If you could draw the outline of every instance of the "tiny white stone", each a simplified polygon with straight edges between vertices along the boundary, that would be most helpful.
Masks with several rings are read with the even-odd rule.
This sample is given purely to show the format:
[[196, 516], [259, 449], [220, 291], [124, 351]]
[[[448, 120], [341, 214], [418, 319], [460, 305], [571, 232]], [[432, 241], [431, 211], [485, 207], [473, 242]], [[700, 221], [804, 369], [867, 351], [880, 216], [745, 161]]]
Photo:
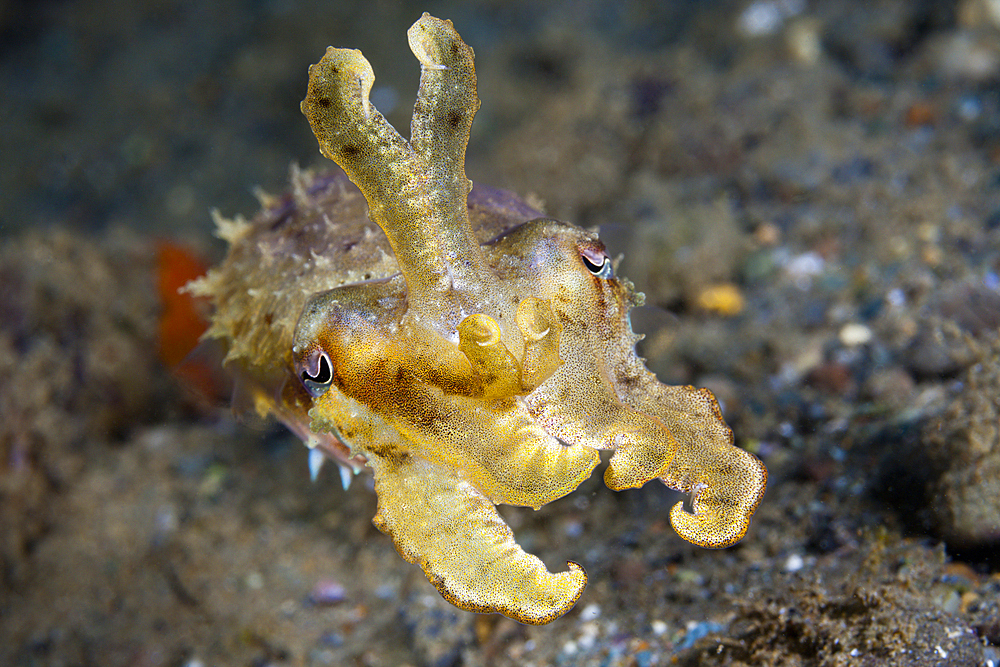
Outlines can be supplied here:
[[886, 299], [890, 306], [897, 307], [903, 306], [906, 302], [906, 297], [905, 293], [902, 289], [896, 288], [889, 291], [886, 296]]
[[597, 633], [594, 631], [582, 635], [577, 640], [579, 647], [586, 651], [592, 649], [596, 643]]
[[801, 0], [759, 0], [750, 4], [741, 14], [738, 20], [738, 27], [745, 34], [752, 37], [761, 37], [775, 34], [780, 30], [787, 19], [796, 16], [804, 10], [805, 3]]
[[825, 259], [818, 253], [809, 251], [791, 258], [786, 266], [786, 270], [793, 278], [814, 276], [822, 273], [825, 267]]
[[251, 590], [259, 590], [263, 588], [264, 584], [264, 577], [258, 572], [251, 572], [246, 576], [245, 581], [247, 587]]
[[805, 564], [803, 557], [798, 554], [790, 554], [785, 562], [784, 566], [785, 572], [795, 572], [801, 570]]
[[601, 616], [601, 610], [598, 604], [592, 603], [585, 606], [581, 612], [580, 616], [580, 620], [585, 621], [593, 620]]
[[745, 9], [740, 16], [738, 22], [739, 28], [743, 33], [754, 37], [770, 35], [776, 33], [782, 25], [784, 18], [776, 4], [772, 2], [754, 2]]
[[842, 327], [839, 333], [840, 340], [845, 346], [854, 347], [866, 344], [872, 339], [872, 330], [867, 326], [860, 323], [848, 323]]

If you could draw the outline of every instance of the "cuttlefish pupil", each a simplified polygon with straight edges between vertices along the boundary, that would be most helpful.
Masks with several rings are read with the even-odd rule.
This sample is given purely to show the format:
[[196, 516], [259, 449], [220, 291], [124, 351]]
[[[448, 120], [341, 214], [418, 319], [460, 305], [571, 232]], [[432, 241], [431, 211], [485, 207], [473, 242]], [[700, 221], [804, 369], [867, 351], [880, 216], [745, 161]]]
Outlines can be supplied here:
[[306, 361], [305, 367], [301, 372], [300, 377], [305, 388], [314, 398], [320, 396], [330, 388], [333, 380], [333, 374], [329, 357], [325, 352], [315, 350]]
[[587, 269], [598, 278], [605, 279], [613, 278], [613, 267], [611, 259], [603, 249], [598, 249], [591, 246], [584, 246], [580, 248], [580, 256]]
[[553, 573], [536, 557], [523, 551], [495, 508], [499, 503], [538, 508], [575, 490], [600, 463], [600, 450], [613, 450], [603, 478], [611, 490], [637, 488], [654, 479], [691, 496], [689, 512], [678, 502], [670, 511], [670, 522], [682, 538], [708, 548], [728, 547], [743, 537], [765, 490], [767, 471], [757, 458], [736, 446], [715, 399], [708, 390], [662, 385], [637, 356], [628, 311], [643, 301], [628, 280], [615, 275], [614, 263], [595, 233], [545, 217], [508, 193], [473, 186], [463, 171], [469, 131], [479, 105], [472, 51], [448, 22], [424, 14], [408, 31], [409, 46], [423, 66], [409, 142], [403, 139], [368, 100], [375, 74], [359, 51], [331, 48], [309, 71], [308, 93], [301, 105], [324, 155], [338, 163], [354, 186], [335, 175], [294, 174], [291, 210], [270, 204], [254, 223], [219, 220], [219, 233], [231, 243], [228, 259], [190, 289], [213, 299], [216, 309], [210, 335], [228, 343], [227, 364], [236, 369], [259, 413], [273, 413], [317, 451], [323, 451], [352, 472], [370, 467], [379, 504], [373, 524], [390, 536], [402, 557], [419, 565], [445, 599], [468, 611], [498, 612], [525, 623], [547, 623], [570, 610], [588, 581], [582, 567], [569, 561], [566, 571]]

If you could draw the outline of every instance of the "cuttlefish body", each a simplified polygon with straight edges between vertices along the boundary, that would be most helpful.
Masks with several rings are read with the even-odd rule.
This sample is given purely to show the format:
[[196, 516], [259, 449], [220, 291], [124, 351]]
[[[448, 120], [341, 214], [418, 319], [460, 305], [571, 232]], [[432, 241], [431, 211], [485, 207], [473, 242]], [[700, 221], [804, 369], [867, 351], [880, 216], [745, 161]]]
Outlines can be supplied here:
[[611, 489], [637, 488], [654, 479], [691, 495], [691, 512], [676, 504], [669, 521], [682, 538], [704, 547], [726, 547], [741, 539], [764, 492], [767, 471], [757, 458], [737, 447], [709, 390], [661, 385], [636, 354], [628, 311], [643, 300], [629, 281], [615, 275], [615, 264], [594, 233], [543, 216], [508, 193], [472, 186], [464, 171], [465, 150], [478, 101], [472, 51], [448, 22], [425, 15], [408, 31], [409, 43], [423, 70], [408, 143], [368, 101], [374, 73], [359, 51], [331, 48], [310, 71], [308, 94], [302, 105], [324, 155], [341, 166], [354, 186], [340, 175], [294, 174], [292, 193], [283, 198], [264, 198], [264, 209], [252, 222], [219, 220], [219, 234], [232, 244], [227, 259], [191, 289], [214, 300], [215, 316], [208, 335], [226, 343], [228, 365], [240, 375], [259, 413], [273, 413], [311, 446], [355, 470], [370, 466], [379, 500], [374, 525], [390, 536], [405, 559], [419, 564], [446, 600], [468, 611], [498, 612], [525, 623], [546, 623], [570, 610], [588, 580], [581, 566], [570, 561], [566, 572], [550, 573], [538, 558], [522, 550], [494, 507], [501, 503], [538, 508], [573, 491], [599, 465], [599, 450], [614, 450], [604, 478]]

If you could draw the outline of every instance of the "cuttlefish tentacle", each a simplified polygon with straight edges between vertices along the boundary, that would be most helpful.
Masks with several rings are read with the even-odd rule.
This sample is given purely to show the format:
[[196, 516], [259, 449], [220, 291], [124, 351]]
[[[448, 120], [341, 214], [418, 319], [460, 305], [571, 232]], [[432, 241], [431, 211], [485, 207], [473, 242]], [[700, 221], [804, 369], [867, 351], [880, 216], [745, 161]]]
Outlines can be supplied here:
[[527, 223], [499, 240], [492, 250], [500, 254], [513, 254], [516, 249], [530, 249], [508, 280], [529, 280], [539, 295], [535, 301], [549, 309], [546, 319], [561, 328], [557, 354], [559, 363], [550, 380], [543, 383], [525, 397], [525, 404], [547, 432], [565, 442], [598, 449], [615, 450], [605, 477], [608, 486], [616, 490], [638, 487], [665, 474], [673, 458], [676, 442], [662, 421], [654, 415], [624, 403], [615, 390], [616, 365], [634, 356], [635, 338], [628, 323], [627, 313], [636, 300], [627, 283], [599, 278], [583, 266], [580, 249], [603, 253], [603, 248], [592, 234], [558, 221], [540, 219]]
[[[542, 420], [552, 410], [549, 430], [568, 442], [615, 450], [605, 474], [605, 485], [614, 490], [637, 488], [656, 478], [669, 487], [692, 495], [691, 512], [685, 511], [681, 502], [673, 507], [669, 516], [673, 527], [681, 537], [702, 547], [719, 548], [733, 545], [743, 537], [765, 491], [767, 475], [765, 466], [755, 456], [735, 446], [732, 431], [726, 426], [717, 403], [709, 390], [664, 385], [641, 366], [641, 361], [630, 350], [614, 373], [609, 367], [604, 377], [577, 370], [581, 377], [572, 381], [581, 390], [570, 404], [556, 404], [545, 392], [546, 384], [528, 398], [530, 405]], [[558, 373], [574, 372], [580, 353], [565, 352], [565, 363]]]
[[519, 304], [516, 316], [518, 325], [525, 342], [521, 371], [522, 375], [522, 390], [526, 393], [533, 391], [554, 374], [563, 362], [559, 356], [560, 341], [562, 326], [552, 309], [550, 300], [544, 300], [529, 296]]
[[474, 371], [482, 380], [482, 397], [489, 400], [510, 397], [521, 393], [521, 368], [517, 359], [501, 340], [502, 332], [497, 321], [485, 314], [475, 314], [467, 317], [458, 327], [459, 348], [466, 356], [470, 362]]
[[[312, 428], [321, 431], [335, 431], [349, 443], [359, 443], [374, 474], [378, 505], [373, 524], [392, 538], [397, 550], [407, 560], [421, 565], [428, 579], [448, 601], [468, 611], [501, 613], [523, 623], [538, 624], [550, 622], [573, 607], [587, 584], [587, 576], [579, 565], [570, 561], [566, 572], [550, 573], [540, 559], [520, 549], [512, 532], [496, 511], [495, 501], [458, 473], [453, 465], [415, 456], [410, 443], [378, 414], [358, 421], [355, 413], [362, 407], [346, 397], [338, 397], [335, 389], [323, 394], [314, 410]], [[590, 476], [592, 464], [583, 477]]]
[[[573, 364], [575, 354], [567, 357], [566, 362], [557, 372], [551, 384], [543, 384], [526, 398], [526, 403], [537, 420], [545, 426], [546, 431], [566, 442], [598, 449], [615, 450], [605, 476], [606, 485], [615, 490], [638, 487], [665, 474], [673, 458], [676, 444], [670, 433], [658, 419], [624, 405], [610, 390], [608, 379], [580, 364]], [[576, 390], [571, 401], [560, 401], [560, 394], [565, 386], [572, 386]]]
[[660, 479], [666, 486], [692, 495], [691, 513], [679, 502], [670, 512], [671, 524], [681, 537], [702, 547], [715, 548], [730, 546], [742, 538], [764, 493], [767, 476], [766, 469], [759, 459], [734, 445], [732, 431], [725, 425], [715, 399], [707, 390], [663, 385], [647, 372], [649, 382], [639, 390], [628, 388], [615, 393], [609, 390], [613, 384], [583, 372], [573, 379], [574, 358], [570, 355], [553, 384], [553, 393], [564, 382], [572, 382], [580, 391], [569, 405], [556, 403], [545, 385], [528, 397], [528, 405], [547, 430], [566, 442], [615, 451], [605, 473], [605, 484], [615, 490], [640, 487], [652, 479]]

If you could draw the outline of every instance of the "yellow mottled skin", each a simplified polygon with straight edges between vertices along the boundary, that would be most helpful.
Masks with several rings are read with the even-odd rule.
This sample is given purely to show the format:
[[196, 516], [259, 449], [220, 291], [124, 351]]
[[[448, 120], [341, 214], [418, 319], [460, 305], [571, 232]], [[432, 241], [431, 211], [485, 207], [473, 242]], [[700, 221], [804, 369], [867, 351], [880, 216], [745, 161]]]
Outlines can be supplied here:
[[503, 503], [537, 508], [574, 490], [599, 464], [598, 450], [614, 450], [604, 479], [612, 490], [638, 487], [653, 479], [692, 495], [692, 513], [677, 503], [669, 518], [681, 537], [704, 547], [727, 547], [742, 538], [765, 489], [766, 470], [758, 459], [736, 446], [710, 391], [659, 384], [637, 355], [627, 312], [642, 301], [629, 281], [615, 276], [613, 263], [595, 235], [567, 223], [525, 215], [526, 205], [471, 195], [463, 158], [477, 106], [473, 53], [448, 22], [425, 15], [407, 33], [423, 69], [409, 142], [398, 135], [367, 99], [375, 77], [359, 51], [331, 48], [310, 71], [309, 90], [302, 106], [325, 155], [340, 165], [364, 198], [338, 178], [296, 174], [288, 204], [272, 198], [254, 223], [220, 221], [220, 232], [232, 244], [228, 260], [191, 288], [214, 299], [216, 312], [210, 335], [227, 343], [227, 358], [259, 412], [273, 412], [305, 440], [343, 462], [372, 468], [379, 502], [374, 524], [391, 536], [402, 557], [418, 564], [446, 599], [469, 611], [498, 612], [525, 623], [547, 623], [571, 609], [587, 584], [584, 569], [571, 561], [566, 572], [551, 574], [537, 557], [523, 552], [494, 506]]

